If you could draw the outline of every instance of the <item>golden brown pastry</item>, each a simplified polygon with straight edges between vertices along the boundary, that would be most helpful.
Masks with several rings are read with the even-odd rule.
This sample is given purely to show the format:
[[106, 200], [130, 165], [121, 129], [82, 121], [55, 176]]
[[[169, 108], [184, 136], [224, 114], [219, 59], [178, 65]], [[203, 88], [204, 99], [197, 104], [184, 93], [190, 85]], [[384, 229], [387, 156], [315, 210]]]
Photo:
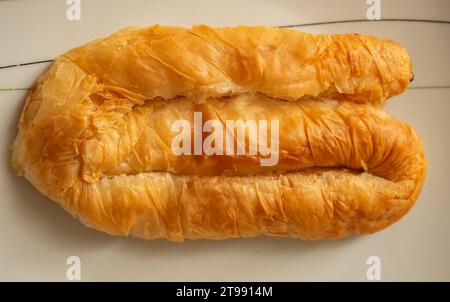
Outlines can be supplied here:
[[[154, 26], [146, 29], [130, 28], [72, 50], [58, 58], [29, 93], [19, 123], [19, 132], [13, 147], [12, 162], [18, 173], [25, 176], [40, 192], [54, 200], [88, 226], [116, 235], [132, 235], [148, 239], [161, 238], [177, 241], [188, 239], [221, 239], [234, 237], [285, 236], [307, 239], [336, 238], [380, 230], [401, 218], [417, 199], [425, 176], [426, 166], [421, 140], [410, 126], [389, 116], [381, 107], [387, 98], [399, 94], [407, 87], [412, 72], [408, 53], [395, 42], [359, 35], [311, 35], [294, 30], [259, 27], [210, 28], [206, 26], [195, 26], [190, 29]], [[224, 155], [175, 155], [171, 145], [177, 134], [170, 128], [176, 120], [186, 120], [192, 125], [195, 112], [202, 114], [203, 120], [216, 120], [224, 124], [228, 120], [279, 120], [278, 162], [274, 165], [261, 165], [262, 154]]]

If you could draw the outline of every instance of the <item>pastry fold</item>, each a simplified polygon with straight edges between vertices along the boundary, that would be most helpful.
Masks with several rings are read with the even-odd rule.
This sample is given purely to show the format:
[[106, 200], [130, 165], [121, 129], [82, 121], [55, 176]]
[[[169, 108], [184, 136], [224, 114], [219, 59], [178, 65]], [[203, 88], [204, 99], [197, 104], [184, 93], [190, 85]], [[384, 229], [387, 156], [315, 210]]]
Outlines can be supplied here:
[[[211, 28], [198, 25], [190, 29], [155, 26], [146, 29], [130, 28], [72, 50], [58, 58], [52, 66], [38, 81], [28, 95], [19, 123], [19, 132], [13, 147], [12, 162], [18, 173], [24, 175], [40, 192], [54, 200], [88, 226], [116, 235], [132, 235], [148, 239], [161, 238], [177, 241], [188, 239], [220, 239], [236, 237], [285, 236], [306, 239], [339, 238], [354, 234], [372, 233], [394, 223], [409, 210], [417, 198], [424, 180], [426, 163], [421, 140], [410, 126], [389, 116], [381, 106], [387, 99], [405, 90], [412, 72], [407, 52], [394, 42], [363, 35], [311, 35], [297, 31], [262, 27]], [[203, 120], [217, 120], [226, 129], [225, 120], [279, 120], [278, 162], [272, 166], [261, 166], [261, 154], [225, 155], [175, 155], [170, 146], [177, 134], [170, 129], [176, 120], [185, 120], [193, 127], [194, 113], [201, 113]], [[249, 146], [251, 138], [248, 133], [245, 140]]]

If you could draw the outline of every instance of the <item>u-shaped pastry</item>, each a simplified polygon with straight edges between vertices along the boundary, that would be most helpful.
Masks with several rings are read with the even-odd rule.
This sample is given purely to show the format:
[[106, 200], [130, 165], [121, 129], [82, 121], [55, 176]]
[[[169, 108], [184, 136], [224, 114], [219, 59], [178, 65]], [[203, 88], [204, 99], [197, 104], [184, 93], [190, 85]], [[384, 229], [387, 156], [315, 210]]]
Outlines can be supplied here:
[[[12, 162], [18, 173], [24, 175], [40, 192], [54, 200], [88, 226], [116, 235], [132, 235], [148, 239], [161, 238], [177, 241], [188, 239], [221, 239], [234, 237], [285, 236], [306, 239], [339, 238], [354, 234], [373, 233], [400, 219], [416, 201], [424, 180], [426, 165], [421, 139], [410, 126], [389, 116], [382, 107], [387, 98], [399, 94], [407, 87], [412, 72], [408, 53], [395, 42], [362, 35], [312, 35], [293, 30], [258, 27], [212, 28], [198, 25], [190, 29], [154, 26], [146, 29], [129, 28], [70, 51], [58, 58], [29, 93], [19, 123], [19, 132], [13, 147]], [[184, 151], [194, 150], [200, 138], [200, 153], [174, 152], [174, 143], [183, 129], [192, 140]], [[270, 154], [261, 153], [260, 125], [268, 126], [265, 147], [275, 147]], [[214, 142], [215, 154], [204, 150], [206, 134], [218, 134]], [[246, 124], [239, 142], [238, 128], [230, 130], [228, 121], [255, 122]], [[183, 121], [184, 128], [173, 128], [177, 121]], [[276, 159], [270, 164], [261, 164], [271, 156]], [[213, 121], [208, 130], [203, 121]], [[241, 153], [227, 152], [241, 148]], [[196, 133], [200, 117], [200, 134]]]

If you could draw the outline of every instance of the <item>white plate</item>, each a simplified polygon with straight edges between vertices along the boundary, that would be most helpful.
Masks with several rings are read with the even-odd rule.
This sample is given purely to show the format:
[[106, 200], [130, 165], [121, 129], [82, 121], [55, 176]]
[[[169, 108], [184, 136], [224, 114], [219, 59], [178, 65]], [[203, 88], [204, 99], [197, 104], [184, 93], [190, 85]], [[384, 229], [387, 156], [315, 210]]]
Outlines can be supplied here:
[[[416, 205], [406, 217], [389, 228], [373, 235], [336, 241], [308, 242], [290, 239], [268, 238], [245, 240], [241, 239], [221, 241], [192, 241], [180, 244], [163, 241], [147, 241], [131, 238], [117, 238], [86, 228], [41, 194], [22, 178], [16, 177], [9, 163], [9, 147], [16, 133], [17, 120], [27, 91], [0, 91], [0, 159], [0, 280], [66, 280], [67, 258], [73, 255], [81, 259], [81, 280], [162, 281], [266, 280], [271, 281], [327, 280], [366, 280], [367, 258], [373, 255], [381, 259], [381, 280], [450, 280], [450, 202], [449, 198], [450, 102], [450, 24], [407, 22], [361, 22], [302, 27], [307, 32], [337, 33], [356, 32], [376, 35], [397, 40], [410, 51], [414, 64], [415, 80], [408, 91], [392, 100], [387, 107], [388, 111], [397, 117], [411, 123], [424, 139], [429, 168], [424, 189]], [[366, 0], [339, 1], [196, 1], [192, 4], [185, 1], [119, 1], [81, 0], [81, 21], [68, 21], [66, 17], [67, 1], [0, 1], [0, 66], [55, 58], [59, 54], [73, 47], [110, 33], [128, 25], [150, 25], [156, 23], [189, 26], [200, 22], [214, 26], [245, 24], [282, 25], [348, 19], [366, 19]], [[399, 1], [382, 1], [381, 6], [381, 18], [414, 18], [450, 21], [450, 1]], [[28, 88], [49, 64], [0, 69], [0, 88]], [[446, 88], [424, 88], [431, 86], [446, 86]]]

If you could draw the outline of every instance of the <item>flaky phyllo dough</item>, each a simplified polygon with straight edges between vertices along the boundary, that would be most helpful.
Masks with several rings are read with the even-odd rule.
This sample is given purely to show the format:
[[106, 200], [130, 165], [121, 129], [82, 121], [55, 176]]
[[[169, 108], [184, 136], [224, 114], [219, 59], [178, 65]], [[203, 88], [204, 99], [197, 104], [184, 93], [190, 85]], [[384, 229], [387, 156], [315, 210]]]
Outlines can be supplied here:
[[[372, 233], [388, 226], [403, 216], [417, 199], [424, 179], [426, 165], [421, 139], [409, 125], [393, 118], [384, 111], [382, 106], [387, 99], [405, 90], [411, 77], [411, 65], [407, 51], [394, 42], [364, 35], [311, 35], [295, 30], [260, 27], [213, 28], [195, 25], [192, 29], [154, 26], [149, 28], [127, 28], [104, 39], [97, 40], [63, 54], [39, 80], [29, 93], [19, 123], [19, 131], [13, 147], [12, 161], [15, 169], [38, 189], [88, 226], [116, 235], [132, 235], [148, 239], [161, 238], [177, 241], [188, 239], [221, 239], [234, 237], [283, 236], [306, 239], [339, 238], [354, 234]], [[259, 155], [174, 155], [170, 147], [175, 134], [170, 125], [176, 120], [192, 121], [194, 112], [201, 112], [204, 120], [279, 120], [279, 162], [273, 166], [261, 166]]]

